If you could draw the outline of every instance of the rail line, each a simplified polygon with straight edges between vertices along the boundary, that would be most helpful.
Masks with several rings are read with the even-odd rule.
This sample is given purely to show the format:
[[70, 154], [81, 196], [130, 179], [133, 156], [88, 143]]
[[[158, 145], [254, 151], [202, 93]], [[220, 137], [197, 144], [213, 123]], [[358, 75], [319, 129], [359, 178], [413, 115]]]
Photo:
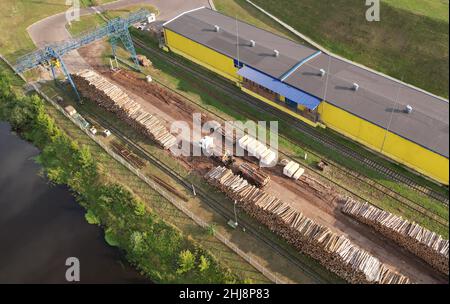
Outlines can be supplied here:
[[[131, 140], [120, 130], [104, 119], [91, 112], [85, 112], [100, 124], [104, 126], [110, 130], [123, 141], [143, 155], [145, 159], [158, 168], [174, 180], [185, 188], [188, 192], [192, 192], [192, 183], [188, 182], [171, 168], [156, 158], [140, 145]], [[273, 250], [288, 260], [317, 282], [320, 283], [325, 283], [330, 282], [330, 280], [317, 273], [284, 248], [271, 240], [266, 236], [260, 232], [262, 225], [257, 225], [241, 217], [239, 220], [240, 226], [244, 227], [246, 231], [267, 245]], [[221, 203], [206, 193], [201, 187], [194, 185], [195, 187], [197, 196], [201, 197], [206, 204], [226, 220], [233, 218], [234, 214]]]
[[377, 172], [395, 181], [405, 185], [412, 189], [444, 204], [448, 206], [449, 202], [449, 197], [435, 191], [429, 187], [421, 185], [407, 177], [386, 167], [378, 162], [368, 158], [328, 136], [312, 128], [305, 123], [299, 120], [293, 118], [278, 109], [271, 107], [264, 107], [261, 102], [242, 92], [237, 90], [235, 86], [227, 81], [220, 82], [212, 79], [197, 71], [185, 65], [185, 64], [162, 52], [146, 45], [142, 40], [133, 36], [133, 40], [138, 46], [155, 55], [185, 70], [206, 82], [212, 84], [228, 94], [235, 96], [258, 108], [261, 111], [268, 112], [277, 117], [281, 118], [285, 121], [289, 121], [290, 124], [298, 130], [306, 134], [317, 142], [344, 155]]
[[[365, 176], [363, 177], [332, 162], [327, 160], [329, 163], [345, 173], [357, 179], [364, 184], [368, 185], [375, 188], [379, 191], [400, 203], [411, 210], [419, 213], [446, 228], [448, 227], [448, 220], [445, 218], [428, 210], [419, 204], [402, 195], [388, 188], [379, 182], [372, 180]], [[205, 107], [172, 89], [161, 83], [161, 82], [156, 81], [167, 89], [176, 94], [184, 99], [186, 99], [202, 109], [224, 121], [226, 119], [215, 113]], [[333, 184], [344, 189], [356, 197], [364, 201], [367, 201], [367, 199], [344, 187], [333, 180], [316, 169], [309, 167], [314, 172]], [[278, 135], [293, 144], [299, 144], [282, 135]], [[279, 150], [279, 154], [292, 158], [298, 159], [298, 157], [293, 157]], [[307, 152], [320, 157], [315, 153], [311, 151], [307, 151]], [[177, 66], [182, 67], [180, 63], [174, 62]], [[188, 68], [190, 73], [196, 72]], [[195, 74], [200, 77], [202, 74]], [[142, 46], [138, 42], [138, 45]], [[157, 53], [159, 52], [152, 50]]]
[[[364, 184], [374, 188], [389, 197], [395, 200], [406, 207], [423, 215], [423, 216], [435, 221], [442, 226], [446, 228], [448, 227], [448, 220], [434, 213], [433, 213], [406, 197], [393, 191], [381, 184], [367, 178], [361, 176], [356, 173], [343, 168], [332, 162], [328, 161], [329, 164], [336, 167], [337, 169], [342, 171], [345, 175], [349, 175]], [[158, 84], [168, 90], [185, 100], [190, 102], [202, 109], [203, 111], [207, 112], [222, 122], [226, 121], [226, 119], [218, 114], [193, 101], [155, 79]], [[309, 169], [329, 182], [341, 188], [345, 188], [344, 186], [339, 184], [313, 167], [309, 167]], [[294, 159], [303, 163], [303, 159], [296, 156], [289, 155], [279, 149], [279, 154], [285, 156], [285, 157]], [[346, 191], [350, 193], [354, 196], [363, 201], [370, 201], [365, 198], [346, 188]], [[294, 144], [289, 138], [279, 135], [281, 137]], [[179, 107], [180, 110], [187, 112], [186, 108]], [[314, 154], [314, 152], [306, 151], [309, 153]], [[135, 79], [129, 78], [131, 82]], [[376, 205], [372, 201], [371, 204]]]

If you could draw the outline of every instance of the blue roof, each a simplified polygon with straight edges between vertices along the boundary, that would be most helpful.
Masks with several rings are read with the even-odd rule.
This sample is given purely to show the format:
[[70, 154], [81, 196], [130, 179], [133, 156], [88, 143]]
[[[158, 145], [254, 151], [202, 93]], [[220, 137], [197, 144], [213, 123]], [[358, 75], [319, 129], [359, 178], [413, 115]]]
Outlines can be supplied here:
[[300, 104], [314, 111], [317, 108], [321, 101], [320, 99], [315, 97], [295, 88], [288, 85], [284, 83], [277, 79], [271, 77], [247, 66], [245, 66], [238, 71], [239, 75], [256, 83], [280, 95], [281, 95], [298, 104]]

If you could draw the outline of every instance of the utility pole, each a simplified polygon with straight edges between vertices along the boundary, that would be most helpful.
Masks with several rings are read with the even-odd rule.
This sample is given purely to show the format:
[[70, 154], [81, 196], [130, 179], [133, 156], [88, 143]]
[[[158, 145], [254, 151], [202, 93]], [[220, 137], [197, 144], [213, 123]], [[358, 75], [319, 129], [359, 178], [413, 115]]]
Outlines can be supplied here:
[[238, 68], [240, 65], [240, 60], [239, 43], [239, 32], [238, 23], [237, 14], [235, 18], [236, 22], [236, 28], [237, 50], [237, 58]]

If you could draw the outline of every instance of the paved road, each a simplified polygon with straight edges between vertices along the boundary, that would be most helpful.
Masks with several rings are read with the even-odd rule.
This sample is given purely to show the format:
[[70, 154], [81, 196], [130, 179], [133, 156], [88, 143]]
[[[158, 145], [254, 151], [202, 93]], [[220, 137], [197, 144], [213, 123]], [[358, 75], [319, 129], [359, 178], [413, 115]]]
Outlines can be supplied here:
[[[159, 23], [170, 19], [183, 12], [192, 9], [202, 6], [210, 7], [208, 0], [121, 0], [93, 8], [83, 8], [80, 12], [80, 16], [94, 14], [96, 10], [101, 11], [118, 9], [132, 5], [141, 4], [150, 4], [158, 8], [161, 14], [157, 17]], [[27, 28], [28, 33], [37, 47], [42, 47], [47, 44], [52, 43], [59, 42], [70, 39], [71, 35], [66, 29], [67, 20], [64, 12], [56, 15], [46, 18], [33, 24]], [[64, 56], [64, 61], [71, 73], [81, 69], [89, 67], [89, 64], [79, 55], [77, 51], [72, 51]]]

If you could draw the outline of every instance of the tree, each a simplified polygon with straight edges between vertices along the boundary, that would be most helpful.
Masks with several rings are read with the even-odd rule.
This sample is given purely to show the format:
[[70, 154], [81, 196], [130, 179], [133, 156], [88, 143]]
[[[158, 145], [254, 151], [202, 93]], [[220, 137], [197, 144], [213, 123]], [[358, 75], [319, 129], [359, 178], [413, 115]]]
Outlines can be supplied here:
[[183, 250], [185, 251], [180, 252], [179, 257], [179, 267], [177, 271], [178, 274], [182, 274], [187, 272], [194, 268], [195, 264], [195, 257], [193, 253], [188, 250]]
[[209, 268], [210, 264], [209, 260], [205, 257], [202, 254], [200, 257], [200, 262], [198, 267], [199, 267], [200, 272], [204, 272], [205, 271]]
[[213, 223], [207, 226], [207, 233], [212, 236], [214, 236], [216, 232], [216, 225], [217, 224]]
[[138, 231], [135, 231], [131, 234], [130, 239], [133, 250], [134, 253], [139, 255], [144, 253], [146, 250], [145, 242], [146, 234]]

